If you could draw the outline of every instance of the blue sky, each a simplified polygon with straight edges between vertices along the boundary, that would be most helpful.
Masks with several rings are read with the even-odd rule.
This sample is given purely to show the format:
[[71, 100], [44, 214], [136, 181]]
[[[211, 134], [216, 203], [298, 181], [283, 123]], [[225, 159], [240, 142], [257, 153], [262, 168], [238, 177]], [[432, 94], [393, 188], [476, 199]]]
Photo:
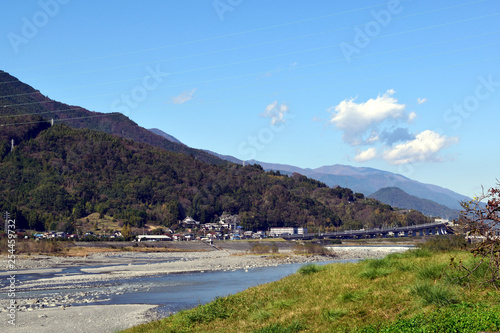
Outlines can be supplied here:
[[53, 99], [99, 112], [122, 112], [143, 127], [161, 129], [192, 147], [207, 149], [240, 158], [312, 168], [335, 164], [372, 167], [402, 174], [413, 179], [446, 187], [469, 196], [478, 195], [481, 185], [492, 187], [498, 177], [499, 148], [495, 141], [499, 118], [500, 90], [500, 3], [493, 0], [467, 1], [317, 1], [265, 0], [101, 1], [54, 0], [28, 1], [4, 1], [0, 17], [0, 67]]

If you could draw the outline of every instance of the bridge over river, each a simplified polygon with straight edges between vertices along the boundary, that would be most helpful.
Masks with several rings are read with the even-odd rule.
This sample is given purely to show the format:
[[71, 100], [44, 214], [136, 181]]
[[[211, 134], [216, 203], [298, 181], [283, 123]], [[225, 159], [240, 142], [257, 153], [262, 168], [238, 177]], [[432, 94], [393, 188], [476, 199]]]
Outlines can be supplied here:
[[338, 232], [320, 233], [314, 233], [290, 235], [282, 235], [281, 237], [285, 239], [302, 239], [306, 240], [315, 238], [326, 239], [342, 239], [365, 238], [370, 238], [381, 237], [385, 238], [390, 236], [397, 237], [440, 235], [454, 233], [451, 229], [447, 227], [447, 223], [432, 223], [400, 227], [382, 228], [378, 228], [366, 230], [363, 229], [359, 230], [350, 230]]

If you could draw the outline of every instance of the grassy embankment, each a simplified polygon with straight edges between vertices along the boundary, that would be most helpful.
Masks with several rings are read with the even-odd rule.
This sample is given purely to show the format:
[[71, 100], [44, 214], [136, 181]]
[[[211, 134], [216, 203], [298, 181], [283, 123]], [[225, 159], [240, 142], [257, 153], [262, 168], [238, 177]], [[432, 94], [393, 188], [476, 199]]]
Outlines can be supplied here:
[[257, 333], [276, 332], [472, 332], [500, 330], [500, 314], [499, 291], [492, 285], [480, 284], [487, 266], [483, 265], [468, 279], [458, 279], [465, 273], [457, 269], [459, 263], [470, 263], [476, 259], [465, 250], [450, 250], [450, 244], [435, 243], [403, 254], [393, 254], [379, 260], [368, 260], [353, 264], [337, 264], [324, 266], [310, 265], [303, 266], [297, 273], [279, 281], [252, 288], [238, 294], [216, 299], [211, 303], [187, 310], [167, 318], [132, 328], [123, 332], [129, 333], [150, 332], [253, 332]]

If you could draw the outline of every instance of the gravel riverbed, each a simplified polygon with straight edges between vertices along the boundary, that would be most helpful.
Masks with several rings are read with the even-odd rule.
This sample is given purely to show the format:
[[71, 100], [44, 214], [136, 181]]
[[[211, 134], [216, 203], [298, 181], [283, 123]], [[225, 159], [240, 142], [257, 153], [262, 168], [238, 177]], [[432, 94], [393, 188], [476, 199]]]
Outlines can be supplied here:
[[[236, 249], [232, 246], [212, 248], [206, 251], [194, 252], [164, 252], [152, 253], [130, 252], [117, 252], [95, 253], [85, 257], [17, 256], [15, 276], [38, 274], [49, 274], [49, 277], [22, 281], [16, 280], [16, 293], [24, 291], [38, 291], [36, 297], [16, 297], [16, 326], [8, 323], [10, 299], [6, 297], [0, 300], [0, 316], [5, 318], [0, 323], [0, 331], [5, 332], [53, 332], [54, 327], [63, 332], [112, 332], [156, 319], [155, 305], [94, 305], [109, 299], [110, 294], [128, 293], [138, 291], [148, 291], [148, 286], [114, 286], [112, 281], [143, 277], [192, 272], [224, 271], [243, 269], [247, 270], [259, 267], [277, 266], [282, 264], [315, 262], [337, 259], [357, 259], [380, 258], [392, 252], [403, 252], [409, 247], [356, 247], [336, 246], [330, 248], [334, 256], [305, 256], [292, 254], [291, 247], [280, 245], [280, 256], [258, 255], [249, 254], [248, 249], [244, 248]], [[72, 289], [71, 293], [56, 293], [44, 294], [43, 290]], [[9, 271], [0, 271], [0, 279], [5, 282], [13, 273]], [[10, 287], [4, 283], [0, 293], [7, 293]], [[1, 267], [7, 267], [7, 260], [3, 258], [0, 262]], [[79, 268], [66, 274], [65, 268]], [[121, 320], [109, 320], [105, 314]], [[87, 325], [88, 320], [101, 325]]]

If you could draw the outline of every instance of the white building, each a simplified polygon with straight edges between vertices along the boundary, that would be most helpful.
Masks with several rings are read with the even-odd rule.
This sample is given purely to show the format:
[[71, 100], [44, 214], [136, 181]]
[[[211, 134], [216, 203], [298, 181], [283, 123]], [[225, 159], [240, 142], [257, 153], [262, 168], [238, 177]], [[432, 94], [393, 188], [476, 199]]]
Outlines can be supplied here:
[[270, 232], [269, 233], [271, 237], [279, 237], [285, 235], [302, 235], [307, 234], [307, 228], [291, 227], [282, 227], [280, 228], [270, 228]]
[[164, 235], [139, 235], [138, 234], [137, 239], [139, 242], [144, 241], [171, 241], [172, 239], [171, 237]]

